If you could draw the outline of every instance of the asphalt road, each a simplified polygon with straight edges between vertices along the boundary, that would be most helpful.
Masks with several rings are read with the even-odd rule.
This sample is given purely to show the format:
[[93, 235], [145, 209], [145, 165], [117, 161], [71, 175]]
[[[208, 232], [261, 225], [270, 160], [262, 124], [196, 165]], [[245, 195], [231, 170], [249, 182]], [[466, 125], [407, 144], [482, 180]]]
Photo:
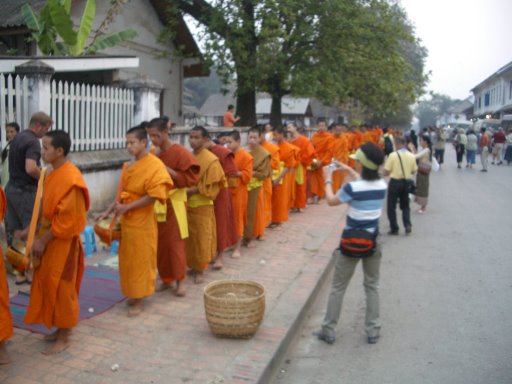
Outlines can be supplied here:
[[[273, 384], [361, 383], [370, 384], [402, 383], [499, 384], [512, 384], [512, 166], [489, 166], [489, 172], [481, 173], [478, 156], [476, 169], [456, 169], [454, 150], [448, 148], [446, 162], [441, 171], [431, 174], [429, 207], [425, 214], [416, 213], [417, 206], [413, 204], [413, 234], [406, 237], [401, 228], [399, 237], [382, 236], [383, 258], [381, 269], [381, 314], [383, 326], [379, 343], [368, 346], [364, 332], [364, 320], [365, 300], [360, 265], [346, 292], [336, 343], [332, 347], [318, 340], [310, 334], [319, 328], [325, 312], [330, 276], [317, 298], [274, 378]], [[389, 226], [385, 213], [381, 220], [381, 233], [387, 233]]]

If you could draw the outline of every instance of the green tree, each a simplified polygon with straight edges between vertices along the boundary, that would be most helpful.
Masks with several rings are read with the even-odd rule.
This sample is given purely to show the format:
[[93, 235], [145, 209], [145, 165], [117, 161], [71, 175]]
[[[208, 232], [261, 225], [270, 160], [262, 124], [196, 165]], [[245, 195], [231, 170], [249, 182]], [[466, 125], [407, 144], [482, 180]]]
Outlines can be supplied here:
[[383, 0], [335, 0], [329, 1], [303, 0], [211, 0], [169, 0], [172, 14], [184, 13], [191, 16], [205, 28], [201, 38], [206, 49], [205, 56], [219, 67], [220, 73], [226, 77], [235, 73], [237, 86], [237, 110], [242, 118], [242, 124], [252, 124], [256, 122], [255, 105], [256, 90], [269, 92], [272, 97], [272, 121], [280, 122], [281, 98], [287, 94], [314, 96], [325, 102], [336, 104], [349, 100], [356, 100], [378, 112], [396, 110], [403, 99], [413, 102], [425, 83], [425, 77], [414, 77], [412, 65], [400, 54], [401, 42], [413, 42], [414, 38], [406, 27], [403, 13], [399, 8], [393, 7]]
[[134, 38], [138, 33], [131, 29], [113, 33], [104, 33], [105, 26], [110, 22], [113, 15], [124, 2], [119, 0], [114, 0], [104, 21], [97, 32], [92, 37], [92, 41], [87, 45], [96, 13], [96, 5], [94, 0], [87, 0], [78, 30], [75, 31], [70, 13], [72, 0], [48, 0], [38, 16], [29, 4], [25, 4], [22, 8], [22, 14], [34, 40], [44, 55], [52, 55], [75, 56], [92, 54]]
[[445, 114], [448, 114], [453, 107], [461, 101], [457, 99], [451, 99], [449, 96], [431, 92], [428, 99], [424, 99], [419, 102], [415, 110], [415, 112], [419, 120], [420, 127], [425, 127], [430, 125], [434, 126], [439, 118]]

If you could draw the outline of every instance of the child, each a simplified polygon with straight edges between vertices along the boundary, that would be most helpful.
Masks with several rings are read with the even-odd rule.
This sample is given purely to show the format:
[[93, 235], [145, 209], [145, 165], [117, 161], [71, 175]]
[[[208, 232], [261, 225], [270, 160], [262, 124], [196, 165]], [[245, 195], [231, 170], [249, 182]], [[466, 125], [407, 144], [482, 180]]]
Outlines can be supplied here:
[[148, 141], [146, 130], [139, 125], [128, 130], [126, 137], [128, 152], [135, 158], [127, 166], [122, 173], [120, 183], [120, 194], [114, 202], [104, 213], [99, 216], [98, 220], [103, 218], [114, 212], [121, 217], [121, 238], [119, 252], [119, 263], [120, 283], [123, 294], [129, 298], [128, 303], [129, 307], [128, 316], [138, 316], [142, 311], [142, 299], [154, 293], [156, 281], [157, 263], [157, 244], [158, 230], [154, 210], [154, 203], [156, 199], [163, 204], [167, 199], [169, 191], [173, 185], [172, 181], [163, 163], [146, 149]]
[[[88, 190], [80, 172], [67, 158], [71, 145], [69, 134], [60, 130], [46, 132], [42, 139], [42, 158], [44, 162], [51, 165], [52, 169], [44, 181], [41, 212], [39, 222], [40, 226], [33, 244], [32, 251], [35, 266], [29, 304], [24, 321], [28, 324], [43, 323], [47, 328], [58, 327], [57, 331], [44, 339], [55, 343], [44, 350], [42, 354], [56, 354], [68, 348], [70, 331], [78, 323], [79, 315], [78, 297], [84, 266], [83, 250], [80, 235], [86, 224], [86, 214], [89, 207], [89, 197]], [[29, 232], [26, 228], [22, 236]], [[37, 266], [37, 259], [41, 263]]]

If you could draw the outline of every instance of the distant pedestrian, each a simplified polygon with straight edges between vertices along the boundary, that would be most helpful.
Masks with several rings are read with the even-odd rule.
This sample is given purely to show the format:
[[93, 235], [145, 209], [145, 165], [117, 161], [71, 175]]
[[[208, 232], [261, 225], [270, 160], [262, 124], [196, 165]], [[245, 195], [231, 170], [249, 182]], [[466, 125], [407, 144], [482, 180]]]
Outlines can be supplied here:
[[416, 187], [415, 202], [420, 205], [419, 213], [424, 213], [428, 204], [429, 188], [429, 180], [432, 158], [432, 144], [429, 137], [423, 134], [420, 138], [420, 144], [422, 148], [415, 156], [418, 162], [418, 171], [416, 177]]
[[477, 136], [474, 131], [472, 129], [468, 131], [467, 136], [466, 158], [467, 164], [466, 163], [466, 168], [471, 168], [475, 165], [476, 159], [476, 155], [478, 148], [478, 140]]
[[235, 116], [235, 108], [234, 106], [230, 104], [227, 109], [228, 110], [224, 113], [223, 122], [223, 126], [226, 127], [234, 127], [235, 123], [239, 121], [240, 117]]
[[455, 138], [454, 144], [456, 151], [457, 168], [460, 169], [463, 161], [464, 154], [466, 149], [467, 141], [467, 137], [463, 128], [460, 128]]
[[15, 122], [11, 122], [6, 124], [6, 133], [7, 143], [2, 151], [1, 156], [1, 184], [4, 190], [9, 180], [9, 165], [8, 156], [10, 148], [10, 145], [15, 136], [20, 132], [20, 126]]
[[486, 132], [486, 128], [481, 128], [480, 140], [479, 142], [481, 161], [482, 167], [481, 172], [487, 172], [488, 165], [489, 145], [489, 137]]
[[512, 162], [512, 128], [510, 128], [506, 137], [506, 146], [507, 144], [505, 155], [505, 161], [507, 161], [507, 165], [510, 165]]
[[492, 143], [492, 154], [493, 158], [492, 162], [493, 166], [496, 162], [497, 165], [501, 165], [503, 163], [502, 159], [503, 149], [505, 145], [506, 139], [506, 137], [502, 127], [499, 127], [498, 131], [493, 134]]
[[348, 204], [347, 223], [343, 232], [342, 238], [346, 238], [347, 234], [362, 233], [363, 236], [373, 239], [371, 250], [363, 257], [340, 250], [341, 246], [334, 251], [335, 263], [335, 269], [328, 301], [326, 314], [320, 331], [314, 333], [320, 340], [332, 345], [335, 341], [335, 328], [339, 320], [344, 294], [360, 259], [362, 260], [366, 298], [366, 305], [365, 328], [368, 344], [374, 344], [379, 340], [381, 326], [378, 288], [381, 257], [381, 251], [377, 242], [379, 221], [386, 192], [386, 182], [379, 177], [378, 169], [384, 160], [384, 155], [380, 148], [371, 142], [366, 142], [351, 157], [355, 162], [355, 170], [343, 163], [337, 163], [339, 170], [349, 172], [345, 180], [354, 180], [345, 183], [334, 195], [332, 188], [332, 169], [329, 165], [323, 168], [327, 203], [331, 206], [336, 206], [344, 203]]
[[410, 234], [412, 230], [412, 225], [410, 216], [409, 193], [407, 186], [407, 181], [416, 173], [417, 169], [416, 160], [413, 154], [408, 151], [405, 147], [405, 138], [401, 137], [395, 137], [395, 145], [397, 150], [389, 155], [384, 166], [384, 175], [390, 175], [387, 199], [387, 212], [390, 228], [389, 235], [398, 235], [399, 228], [397, 223], [396, 208], [397, 202], [400, 201], [400, 208], [402, 212], [402, 219], [406, 234]]
[[443, 128], [437, 128], [437, 130], [436, 141], [434, 147], [435, 153], [435, 157], [440, 167], [441, 167], [444, 162], [444, 158], [446, 139], [447, 139], [446, 134]]
[[418, 138], [414, 129], [412, 129], [410, 130], [410, 134], [409, 136], [411, 140], [411, 142], [414, 147], [414, 151], [415, 153], [418, 147]]

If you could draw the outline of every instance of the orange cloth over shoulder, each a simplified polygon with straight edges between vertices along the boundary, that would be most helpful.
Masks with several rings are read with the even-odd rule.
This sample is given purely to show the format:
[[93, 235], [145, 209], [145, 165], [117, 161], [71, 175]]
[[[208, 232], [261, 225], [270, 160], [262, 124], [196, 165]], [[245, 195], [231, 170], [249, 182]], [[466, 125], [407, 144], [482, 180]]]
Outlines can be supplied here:
[[[347, 133], [343, 133], [339, 135], [333, 135], [333, 157], [337, 160], [344, 163], [348, 163], [349, 157], [349, 139]], [[335, 193], [341, 186], [346, 175], [346, 171], [338, 171], [334, 172], [333, 171], [332, 188]]]
[[79, 170], [71, 162], [67, 162], [60, 167], [48, 174], [44, 181], [40, 227], [36, 235], [37, 239], [50, 230], [55, 238], [47, 243], [46, 248], [41, 258], [41, 264], [34, 272], [30, 295], [30, 301], [24, 321], [28, 324], [43, 323], [46, 327], [71, 328], [78, 324], [79, 314], [79, 305], [78, 298], [84, 267], [84, 256], [80, 235], [86, 224], [86, 214], [89, 207], [89, 194], [85, 183]]
[[[124, 295], [130, 298], [138, 299], [151, 295], [155, 290], [157, 267], [157, 247], [158, 229], [154, 211], [154, 203], [128, 211], [121, 217], [121, 225], [122, 237], [119, 250], [119, 268], [121, 289]], [[162, 161], [149, 152], [145, 157], [129, 164], [123, 173], [120, 182], [123, 188], [120, 201], [124, 204], [135, 201], [146, 195], [163, 203], [167, 201], [169, 190], [173, 188], [173, 183]]]
[[303, 183], [299, 184], [295, 183], [295, 195], [290, 208], [297, 208], [301, 209], [306, 207], [307, 195], [307, 180], [307, 169], [311, 164], [316, 155], [315, 149], [312, 143], [303, 135], [299, 135], [296, 139], [292, 141], [292, 144], [296, 146], [300, 149], [299, 156], [302, 169], [297, 168], [296, 172], [302, 172], [303, 176], [302, 177]]
[[331, 134], [327, 132], [316, 132], [313, 136], [311, 140], [317, 154], [317, 158], [321, 164], [317, 169], [310, 172], [310, 183], [311, 193], [319, 197], [324, 197], [325, 193], [322, 167], [329, 164], [332, 160], [333, 154], [333, 139]]
[[235, 223], [237, 234], [241, 237], [243, 234], [244, 227], [247, 222], [247, 212], [248, 194], [247, 185], [252, 177], [253, 173], [253, 158], [245, 149], [240, 147], [235, 154], [235, 164], [240, 174], [237, 181], [237, 187], [230, 187], [230, 192], [234, 211]]
[[[4, 341], [10, 338], [13, 333], [13, 328], [9, 302], [9, 291], [3, 255], [1, 247], [0, 248], [0, 341]], [[3, 221], [6, 208], [6, 199], [4, 191], [0, 186], [0, 222]]]

